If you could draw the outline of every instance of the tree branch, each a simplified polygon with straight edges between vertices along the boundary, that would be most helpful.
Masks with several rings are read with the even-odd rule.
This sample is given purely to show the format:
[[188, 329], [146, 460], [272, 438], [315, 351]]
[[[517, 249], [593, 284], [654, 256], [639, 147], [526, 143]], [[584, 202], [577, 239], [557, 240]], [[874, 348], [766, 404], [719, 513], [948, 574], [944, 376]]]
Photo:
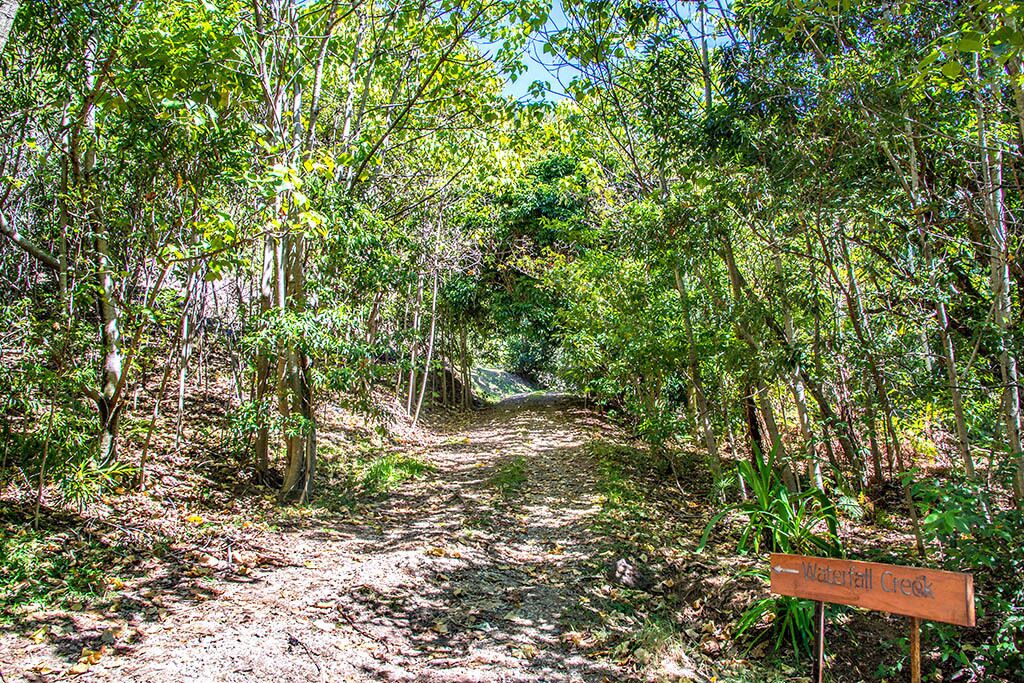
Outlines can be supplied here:
[[54, 256], [24, 236], [15, 228], [11, 226], [4, 215], [0, 212], [0, 232], [15, 244], [29, 254], [37, 259], [45, 265], [54, 270], [59, 270], [60, 266], [59, 260]]

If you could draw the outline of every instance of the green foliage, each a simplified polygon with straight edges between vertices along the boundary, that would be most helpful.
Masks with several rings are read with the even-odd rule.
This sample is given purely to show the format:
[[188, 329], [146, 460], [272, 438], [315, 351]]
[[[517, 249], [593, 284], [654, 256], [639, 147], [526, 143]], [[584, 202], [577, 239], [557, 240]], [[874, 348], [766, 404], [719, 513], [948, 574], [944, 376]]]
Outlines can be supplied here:
[[498, 491], [501, 496], [508, 497], [518, 492], [526, 482], [528, 477], [526, 461], [521, 456], [501, 463], [493, 475], [488, 478], [487, 483]]
[[368, 501], [381, 498], [394, 491], [407, 481], [426, 476], [435, 470], [433, 465], [417, 458], [398, 452], [381, 453], [374, 447], [365, 444], [348, 452], [338, 451], [333, 447], [325, 449], [323, 462], [318, 474], [322, 481], [317, 483], [324, 491], [315, 504], [335, 512], [351, 510]]
[[[734, 634], [738, 638], [747, 640], [751, 649], [760, 643], [767, 643], [771, 652], [776, 655], [787, 652], [793, 655], [794, 662], [805, 661], [812, 655], [816, 628], [814, 618], [815, 602], [787, 596], [772, 596], [755, 602], [743, 612], [735, 627]], [[767, 579], [766, 572], [763, 578]]]
[[116, 577], [114, 570], [123, 555], [123, 549], [109, 547], [87, 537], [81, 538], [45, 531], [37, 531], [6, 522], [0, 523], [0, 616], [0, 622], [12, 618], [12, 609], [30, 605], [47, 608], [79, 603], [90, 603], [104, 594], [111, 579]]
[[[736, 549], [742, 553], [780, 552], [794, 554], [834, 557], [843, 554], [838, 533], [838, 511], [821, 490], [814, 489], [797, 493], [789, 490], [781, 480], [776, 466], [780, 449], [776, 448], [764, 459], [755, 449], [752, 462], [737, 462], [739, 475], [746, 487], [748, 498], [724, 509], [710, 520], [698, 545], [698, 552], [704, 548], [714, 527], [727, 515], [739, 513], [744, 519]], [[736, 625], [736, 636], [749, 639], [751, 647], [762, 642], [769, 643], [772, 653], [791, 652], [796, 660], [810, 653], [814, 638], [813, 603], [787, 596], [772, 596], [757, 601], [745, 610]], [[758, 569], [755, 574], [767, 581], [769, 572]]]
[[791, 492], [782, 481], [776, 466], [779, 449], [775, 448], [766, 460], [755, 451], [752, 462], [738, 462], [737, 467], [748, 492], [748, 499], [728, 507], [713, 517], [706, 527], [699, 545], [701, 549], [705, 546], [712, 530], [725, 516], [737, 513], [746, 518], [736, 545], [740, 553], [778, 552], [832, 557], [841, 555], [842, 551], [838, 535], [838, 510], [822, 491], [815, 489], [798, 492]]
[[400, 454], [388, 454], [357, 465], [359, 472], [356, 480], [359, 489], [362, 493], [372, 496], [379, 495], [393, 491], [402, 483], [407, 480], [420, 477], [434, 470], [433, 466], [423, 461]]
[[914, 485], [915, 496], [923, 508], [922, 527], [928, 538], [940, 546], [942, 568], [971, 573], [975, 576], [975, 590], [980, 634], [965, 637], [959, 629], [944, 624], [929, 624], [925, 633], [938, 641], [942, 660], [975, 672], [1010, 680], [1024, 668], [1024, 573], [1024, 515], [1019, 511], [999, 508], [988, 487], [965, 480], [957, 481], [923, 480]]

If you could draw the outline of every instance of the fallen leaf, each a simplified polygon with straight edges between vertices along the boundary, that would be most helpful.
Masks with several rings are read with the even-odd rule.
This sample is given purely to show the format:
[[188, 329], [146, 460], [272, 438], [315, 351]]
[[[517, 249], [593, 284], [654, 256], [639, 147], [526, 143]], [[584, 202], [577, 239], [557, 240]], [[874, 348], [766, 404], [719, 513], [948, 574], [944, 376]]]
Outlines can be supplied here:
[[83, 648], [82, 653], [79, 659], [79, 663], [86, 663], [90, 665], [97, 664], [106, 652], [106, 647], [102, 645], [99, 649], [95, 650], [87, 648]]

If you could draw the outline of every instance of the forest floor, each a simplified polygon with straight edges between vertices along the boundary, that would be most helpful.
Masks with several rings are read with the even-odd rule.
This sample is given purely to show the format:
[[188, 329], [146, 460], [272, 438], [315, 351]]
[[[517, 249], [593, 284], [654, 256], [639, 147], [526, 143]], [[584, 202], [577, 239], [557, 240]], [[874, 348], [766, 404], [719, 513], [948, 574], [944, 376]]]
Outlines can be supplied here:
[[20, 611], [0, 639], [0, 676], [3, 680], [172, 681], [312, 681], [535, 682], [794, 680], [795, 670], [775, 664], [773, 675], [738, 650], [728, 636], [728, 626], [764, 589], [745, 559], [691, 553], [710, 514], [697, 494], [673, 487], [663, 502], [656, 501], [651, 483], [633, 477], [613, 454], [630, 452], [617, 429], [596, 412], [555, 393], [512, 396], [490, 408], [449, 418], [402, 446], [403, 463], [420, 463], [389, 493], [359, 504], [279, 509], [267, 502], [262, 521], [249, 510], [216, 523], [180, 504], [175, 510], [201, 533], [168, 548], [160, 561], [144, 558], [110, 586], [102, 601]]

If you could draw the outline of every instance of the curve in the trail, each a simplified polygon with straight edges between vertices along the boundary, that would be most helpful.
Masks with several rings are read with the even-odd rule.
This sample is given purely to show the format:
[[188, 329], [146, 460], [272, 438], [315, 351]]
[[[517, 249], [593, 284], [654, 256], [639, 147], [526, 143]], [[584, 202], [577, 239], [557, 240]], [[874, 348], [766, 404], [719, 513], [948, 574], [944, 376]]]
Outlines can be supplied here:
[[437, 468], [431, 476], [406, 484], [360, 522], [329, 529], [311, 527], [280, 534], [292, 565], [269, 570], [244, 583], [229, 583], [218, 596], [198, 603], [170, 605], [159, 630], [148, 635], [131, 654], [94, 671], [95, 680], [184, 681], [288, 681], [577, 682], [630, 680], [626, 672], [574, 649], [568, 638], [567, 609], [577, 604], [589, 584], [603, 579], [585, 569], [595, 550], [590, 520], [600, 509], [593, 464], [584, 445], [607, 428], [598, 417], [562, 395], [532, 394], [512, 397], [472, 416], [463, 427], [436, 441], [427, 454]]

